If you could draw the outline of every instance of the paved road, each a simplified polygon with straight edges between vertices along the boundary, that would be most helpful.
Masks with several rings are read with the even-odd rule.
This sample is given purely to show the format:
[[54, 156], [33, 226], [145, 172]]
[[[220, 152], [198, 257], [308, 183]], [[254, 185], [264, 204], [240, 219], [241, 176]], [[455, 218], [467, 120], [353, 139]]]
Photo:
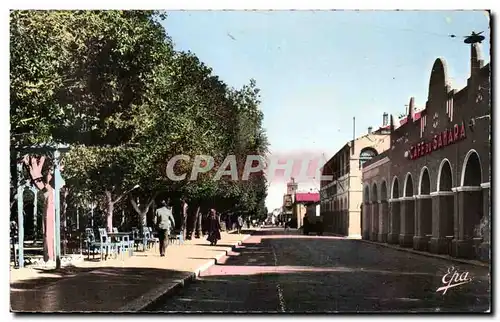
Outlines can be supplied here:
[[[474, 311], [483, 312], [488, 310], [490, 301], [489, 271], [485, 268], [453, 263], [448, 261], [395, 250], [358, 241], [331, 237], [301, 236], [295, 233], [283, 234], [283, 230], [264, 229], [245, 241], [242, 247], [228, 257], [224, 263], [212, 266], [201, 278], [175, 295], [158, 304], [152, 311], [199, 312], [356, 312], [362, 311], [395, 312], [455, 312]], [[471, 282], [447, 290], [445, 294], [435, 292], [442, 285], [442, 279], [452, 265], [461, 273], [468, 272]]]

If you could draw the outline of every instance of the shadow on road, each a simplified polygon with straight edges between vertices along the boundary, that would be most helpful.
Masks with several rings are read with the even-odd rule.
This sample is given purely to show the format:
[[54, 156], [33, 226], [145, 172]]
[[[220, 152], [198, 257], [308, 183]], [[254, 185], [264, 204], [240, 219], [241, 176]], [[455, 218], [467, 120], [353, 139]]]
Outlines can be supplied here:
[[102, 267], [95, 269], [72, 267], [65, 267], [56, 271], [40, 271], [41, 276], [26, 280], [12, 283], [10, 290], [10, 296], [11, 310], [15, 312], [82, 312], [117, 311], [121, 308], [168, 281], [185, 277], [188, 272], [138, 267], [133, 268], [113, 267]]
[[473, 278], [472, 282], [450, 290], [445, 294], [435, 292], [443, 285], [442, 278], [452, 264], [447, 261], [393, 250], [342, 238], [293, 235], [279, 235], [280, 231], [255, 231], [251, 238], [201, 275], [199, 279], [174, 297], [166, 300], [147, 310], [175, 312], [185, 311], [196, 312], [293, 312], [297, 313], [312, 312], [320, 313], [331, 312], [485, 312], [490, 306], [489, 274], [487, 269], [463, 264], [454, 266], [461, 271], [468, 271]]

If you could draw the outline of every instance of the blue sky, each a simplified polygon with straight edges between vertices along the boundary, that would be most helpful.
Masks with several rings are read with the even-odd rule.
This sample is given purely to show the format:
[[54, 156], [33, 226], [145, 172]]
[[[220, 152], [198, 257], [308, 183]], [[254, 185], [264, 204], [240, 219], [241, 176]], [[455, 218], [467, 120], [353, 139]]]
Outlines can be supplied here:
[[[462, 42], [462, 36], [481, 31], [486, 38], [482, 45], [483, 59], [489, 62], [489, 19], [482, 11], [331, 11], [170, 11], [164, 25], [177, 50], [191, 50], [230, 86], [240, 87], [253, 77], [261, 91], [262, 109], [265, 115], [264, 124], [270, 140], [272, 153], [308, 150], [321, 151], [328, 158], [352, 138], [352, 118], [356, 116], [356, 136], [366, 133], [367, 127], [380, 125], [384, 111], [396, 115], [403, 113], [411, 95], [415, 97], [417, 106], [425, 106], [431, 68], [436, 57], [445, 57], [453, 88], [462, 88], [468, 79], [470, 47]], [[271, 182], [267, 204], [269, 210], [281, 206], [285, 185]], [[319, 188], [319, 182], [304, 182], [298, 189]], [[450, 33], [461, 38], [449, 38]]]

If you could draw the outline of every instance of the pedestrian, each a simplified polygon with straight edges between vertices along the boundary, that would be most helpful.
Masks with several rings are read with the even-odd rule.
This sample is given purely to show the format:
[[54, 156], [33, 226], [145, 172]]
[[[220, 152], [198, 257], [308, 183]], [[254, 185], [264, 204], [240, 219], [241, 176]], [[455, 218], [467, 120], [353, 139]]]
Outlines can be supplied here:
[[187, 226], [187, 221], [188, 209], [188, 205], [185, 198], [183, 197], [180, 199], [181, 203], [181, 234], [183, 234], [183, 238], [186, 239], [187, 235], [187, 230], [186, 232]]
[[238, 234], [241, 234], [241, 231], [244, 223], [243, 219], [241, 215], [239, 215], [237, 219], [237, 224]]
[[251, 225], [250, 219], [248, 216], [246, 220], [247, 226], [247, 228], [250, 229], [251, 228], [250, 224]]
[[290, 229], [291, 221], [291, 219], [290, 219], [286, 221], [284, 225], [284, 230], [287, 231]]
[[209, 244], [213, 246], [217, 244], [217, 241], [221, 239], [221, 233], [220, 235], [221, 227], [219, 221], [217, 217], [215, 209], [211, 209], [210, 218], [209, 216], [208, 223], [208, 236], [207, 240], [211, 243]]
[[165, 256], [166, 248], [168, 241], [167, 239], [170, 233], [170, 230], [175, 227], [175, 221], [172, 212], [172, 208], [170, 202], [165, 202], [163, 199], [160, 203], [160, 207], [156, 211], [155, 224], [158, 230], [158, 236], [160, 244], [160, 256], [163, 257]]
[[226, 232], [229, 232], [231, 229], [231, 218], [230, 213], [227, 212], [225, 215], [225, 218]]

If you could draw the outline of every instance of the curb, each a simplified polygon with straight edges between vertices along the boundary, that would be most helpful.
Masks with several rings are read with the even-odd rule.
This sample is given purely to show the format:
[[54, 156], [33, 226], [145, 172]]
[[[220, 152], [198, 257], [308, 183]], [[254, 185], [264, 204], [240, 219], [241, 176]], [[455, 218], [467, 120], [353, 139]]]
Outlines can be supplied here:
[[369, 244], [381, 246], [385, 247], [404, 252], [407, 252], [417, 254], [428, 257], [438, 258], [456, 262], [477, 266], [489, 268], [491, 266], [487, 263], [484, 263], [477, 260], [470, 260], [457, 258], [446, 255], [436, 254], [428, 252], [420, 251], [409, 248], [404, 248], [396, 246], [389, 244], [382, 243], [361, 239], [350, 239], [353, 240], [357, 240]]
[[233, 245], [230, 250], [221, 250], [221, 254], [219, 254], [214, 258], [209, 260], [204, 264], [199, 267], [193, 273], [186, 273], [185, 277], [179, 280], [175, 280], [159, 287], [147, 293], [116, 311], [121, 313], [130, 312], [141, 312], [148, 313], [147, 309], [152, 307], [159, 302], [196, 280], [201, 273], [217, 263], [222, 258], [228, 255], [229, 252], [234, 250], [246, 240], [251, 237], [253, 233], [247, 235], [241, 240]]

